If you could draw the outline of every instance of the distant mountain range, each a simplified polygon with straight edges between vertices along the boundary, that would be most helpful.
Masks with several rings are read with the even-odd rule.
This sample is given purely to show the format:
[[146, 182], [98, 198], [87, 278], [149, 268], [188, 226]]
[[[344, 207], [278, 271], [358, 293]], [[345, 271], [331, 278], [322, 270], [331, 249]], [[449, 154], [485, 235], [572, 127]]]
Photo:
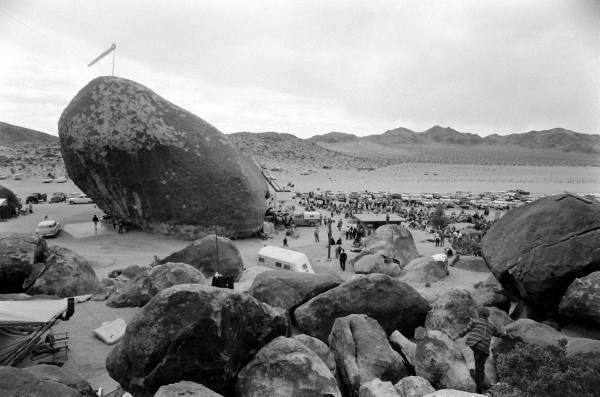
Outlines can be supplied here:
[[314, 136], [308, 139], [314, 142], [327, 144], [366, 141], [372, 142], [383, 146], [408, 145], [426, 145], [437, 144], [470, 146], [474, 145], [517, 146], [521, 148], [556, 150], [566, 152], [572, 152], [594, 154], [600, 154], [600, 135], [586, 134], [579, 133], [561, 128], [539, 131], [532, 131], [524, 133], [505, 135], [494, 134], [483, 138], [477, 134], [460, 132], [449, 127], [435, 126], [423, 132], [416, 132], [406, 128], [398, 128], [384, 132], [383, 134], [361, 137], [351, 134], [335, 132]]
[[25, 146], [36, 146], [55, 145], [59, 144], [59, 140], [57, 136], [52, 135], [38, 131], [6, 123], [0, 121], [0, 146], [13, 148]]

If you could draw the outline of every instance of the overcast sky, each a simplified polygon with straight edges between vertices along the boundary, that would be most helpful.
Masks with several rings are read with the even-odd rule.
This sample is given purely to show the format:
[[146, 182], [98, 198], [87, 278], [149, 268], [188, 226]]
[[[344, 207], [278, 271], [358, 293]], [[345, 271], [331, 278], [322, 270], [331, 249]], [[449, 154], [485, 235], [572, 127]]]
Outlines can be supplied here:
[[222, 1], [0, 0], [0, 120], [54, 134], [60, 114], [77, 92], [95, 76], [111, 74], [110, 56], [90, 68], [86, 65], [113, 42], [117, 44], [115, 75], [142, 83], [165, 98], [205, 119], [225, 133], [240, 131], [271, 131], [286, 132], [305, 137], [337, 130], [365, 136], [401, 126], [421, 131], [437, 124], [483, 135], [494, 133], [504, 134], [561, 127], [587, 133], [600, 133], [600, 0], [580, 0], [362, 1], [343, 0], [287, 1]]

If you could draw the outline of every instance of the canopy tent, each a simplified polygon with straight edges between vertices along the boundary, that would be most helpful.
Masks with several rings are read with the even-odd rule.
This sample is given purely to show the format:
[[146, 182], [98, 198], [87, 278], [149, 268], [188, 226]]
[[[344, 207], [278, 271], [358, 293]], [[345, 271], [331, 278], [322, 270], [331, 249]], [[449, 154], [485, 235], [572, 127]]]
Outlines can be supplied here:
[[45, 333], [60, 319], [67, 319], [74, 313], [74, 298], [56, 300], [0, 301], [0, 365], [12, 365], [18, 362], [35, 347]]

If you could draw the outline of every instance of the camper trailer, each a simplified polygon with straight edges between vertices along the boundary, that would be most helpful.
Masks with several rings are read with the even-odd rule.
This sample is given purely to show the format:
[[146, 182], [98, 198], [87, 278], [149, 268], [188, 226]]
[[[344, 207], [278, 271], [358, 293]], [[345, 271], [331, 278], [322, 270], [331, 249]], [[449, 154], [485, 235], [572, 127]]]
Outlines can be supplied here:
[[313, 226], [321, 224], [321, 213], [314, 211], [306, 211], [302, 212], [298, 212], [294, 214], [293, 221], [295, 225], [300, 226]]
[[314, 272], [306, 255], [300, 252], [295, 251], [274, 246], [265, 246], [257, 254], [258, 265], [269, 267], [278, 270], [285, 270], [308, 273], [314, 273]]

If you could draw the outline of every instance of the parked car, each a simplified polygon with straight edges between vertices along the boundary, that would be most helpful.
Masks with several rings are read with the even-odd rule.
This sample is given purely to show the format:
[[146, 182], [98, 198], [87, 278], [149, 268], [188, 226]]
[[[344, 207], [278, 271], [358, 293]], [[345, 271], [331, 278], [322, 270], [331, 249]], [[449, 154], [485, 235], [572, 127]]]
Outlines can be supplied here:
[[67, 200], [67, 197], [65, 193], [61, 192], [57, 192], [53, 193], [50, 199], [50, 203], [54, 203], [63, 202]]
[[54, 220], [45, 220], [40, 222], [35, 230], [35, 235], [43, 237], [51, 237], [55, 236], [59, 234], [62, 228], [59, 222]]
[[26, 197], [26, 204], [33, 203], [31, 204], [36, 204], [42, 201], [46, 202], [47, 200], [47, 195], [45, 194], [37, 193], [33, 193]]
[[59, 183], [66, 183], [67, 181], [68, 180], [64, 177], [60, 177], [54, 180], [56, 181], [54, 182]]
[[46, 177], [42, 179], [42, 183], [50, 183], [54, 182], [54, 179], [49, 177]]
[[67, 201], [70, 204], [86, 204], [93, 203], [93, 200], [85, 194], [81, 194], [75, 197], [68, 198]]

